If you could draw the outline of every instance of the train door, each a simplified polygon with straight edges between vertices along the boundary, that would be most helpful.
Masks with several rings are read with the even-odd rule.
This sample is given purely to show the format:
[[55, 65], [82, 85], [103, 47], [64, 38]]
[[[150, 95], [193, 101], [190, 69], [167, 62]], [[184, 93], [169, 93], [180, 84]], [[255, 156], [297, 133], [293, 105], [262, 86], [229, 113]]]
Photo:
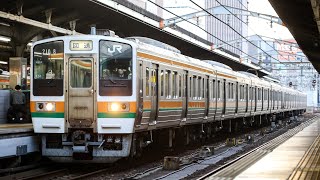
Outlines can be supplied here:
[[151, 74], [150, 81], [151, 85], [150, 86], [151, 90], [150, 92], [151, 104], [150, 121], [151, 122], [156, 121], [158, 113], [159, 108], [158, 89], [158, 65], [156, 64], [152, 64], [150, 68], [150, 76]]
[[69, 74], [68, 75], [68, 87], [67, 92], [68, 108], [67, 106], [68, 112], [68, 120], [71, 127], [90, 127], [95, 119], [94, 114], [95, 103], [94, 102], [95, 98], [94, 97], [96, 91], [95, 86], [95, 78], [93, 78], [93, 74], [96, 74], [94, 68], [94, 58], [70, 58], [67, 65], [68, 65]]
[[139, 93], [138, 98], [138, 107], [137, 112], [136, 125], [142, 124], [141, 123], [141, 122], [143, 115], [143, 71], [144, 73], [143, 68], [143, 61], [141, 60], [139, 60], [138, 72], [138, 76], [137, 78], [139, 83], [138, 84]]
[[181, 119], [185, 119], [187, 117], [188, 105], [188, 97], [189, 97], [188, 93], [187, 89], [188, 91], [188, 71], [183, 71], [182, 80], [182, 107], [183, 105], [182, 110], [182, 115]]

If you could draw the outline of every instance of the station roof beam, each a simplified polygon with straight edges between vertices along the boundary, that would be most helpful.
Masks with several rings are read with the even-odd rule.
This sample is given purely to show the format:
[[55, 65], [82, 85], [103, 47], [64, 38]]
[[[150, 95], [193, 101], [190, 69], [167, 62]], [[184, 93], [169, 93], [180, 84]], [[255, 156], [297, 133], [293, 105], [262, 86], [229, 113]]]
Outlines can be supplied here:
[[[228, 14], [234, 10], [247, 13], [248, 14], [236, 14], [234, 15], [239, 15], [250, 16], [259, 18], [270, 21], [272, 23], [270, 24], [275, 23], [280, 25], [284, 25], [281, 19], [278, 17], [266, 14], [255, 12], [244, 9], [228, 6], [224, 5], [226, 6], [216, 6], [211, 8], [205, 9], [215, 15]], [[179, 17], [175, 17], [167, 19], [160, 21], [160, 28], [163, 28], [173, 26], [176, 24], [185, 20], [202, 17], [205, 16], [209, 16], [209, 14], [207, 12], [203, 11], [197, 11], [199, 12], [189, 13], [191, 14], [182, 15]], [[182, 17], [183, 19], [179, 18]]]

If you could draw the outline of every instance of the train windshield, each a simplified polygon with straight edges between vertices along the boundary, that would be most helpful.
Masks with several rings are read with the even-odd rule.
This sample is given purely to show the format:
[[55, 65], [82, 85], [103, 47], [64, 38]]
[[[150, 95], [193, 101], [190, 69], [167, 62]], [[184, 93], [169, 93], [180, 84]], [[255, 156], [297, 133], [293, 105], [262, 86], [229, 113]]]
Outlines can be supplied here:
[[33, 94], [36, 96], [63, 96], [63, 78], [64, 66], [63, 59], [64, 61], [63, 41], [54, 41], [36, 45], [33, 49]]
[[132, 96], [132, 48], [130, 45], [122, 43], [110, 41], [100, 41], [100, 56], [99, 63], [100, 61], [99, 68], [99, 94], [102, 96]]

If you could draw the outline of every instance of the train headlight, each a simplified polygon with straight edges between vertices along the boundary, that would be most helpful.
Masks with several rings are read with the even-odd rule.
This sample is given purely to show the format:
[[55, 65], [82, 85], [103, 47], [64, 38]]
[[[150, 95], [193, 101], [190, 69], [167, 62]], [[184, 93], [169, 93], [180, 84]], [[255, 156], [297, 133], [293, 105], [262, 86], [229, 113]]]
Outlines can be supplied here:
[[55, 103], [51, 102], [37, 102], [36, 105], [36, 110], [39, 111], [55, 111], [56, 107], [55, 108]]
[[129, 111], [129, 103], [125, 102], [110, 102], [112, 103], [108, 103], [108, 111], [115, 112], [124, 112]]
[[111, 103], [111, 111], [119, 111], [120, 109], [120, 104], [118, 103]]
[[52, 111], [56, 108], [54, 108], [54, 104], [52, 103], [47, 103], [46, 106], [46, 110], [48, 111]]

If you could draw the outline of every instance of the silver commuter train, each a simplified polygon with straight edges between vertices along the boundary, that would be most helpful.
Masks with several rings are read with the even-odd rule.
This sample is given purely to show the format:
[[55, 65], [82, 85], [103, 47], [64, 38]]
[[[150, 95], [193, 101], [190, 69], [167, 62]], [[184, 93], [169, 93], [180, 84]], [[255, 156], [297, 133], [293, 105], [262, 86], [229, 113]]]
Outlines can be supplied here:
[[293, 89], [282, 87], [278, 84], [263, 80], [251, 74], [243, 72], [236, 72], [222, 64], [211, 61], [203, 61], [182, 55], [177, 49], [160, 42], [146, 38], [133, 37], [126, 39], [95, 35], [57, 37], [39, 41], [34, 43], [31, 50], [31, 91], [30, 108], [35, 133], [42, 134], [42, 154], [56, 161], [68, 162], [72, 161], [113, 162], [121, 158], [141, 154], [142, 149], [149, 144], [162, 143], [169, 147], [180, 141], [185, 145], [196, 139], [210, 137], [226, 124], [230, 125], [229, 130], [237, 130], [238, 122], [261, 124], [262, 119], [268, 121], [272, 115], [282, 116], [297, 115], [306, 110], [306, 95]]

